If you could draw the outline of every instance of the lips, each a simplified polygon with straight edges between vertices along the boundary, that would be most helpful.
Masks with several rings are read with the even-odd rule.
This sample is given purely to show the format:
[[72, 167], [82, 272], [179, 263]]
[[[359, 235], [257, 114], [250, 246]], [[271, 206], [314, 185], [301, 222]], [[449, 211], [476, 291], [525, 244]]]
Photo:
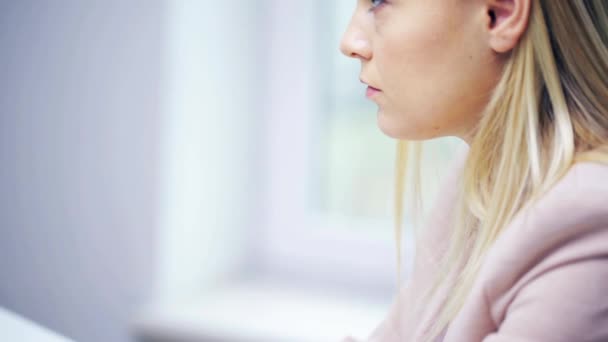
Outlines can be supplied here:
[[380, 91], [382, 90], [374, 86], [365, 80], [366, 79], [360, 78], [360, 82], [365, 84], [370, 88], [376, 91]]
[[370, 99], [382, 92], [382, 90], [372, 85], [368, 82], [362, 77], [361, 76], [360, 81], [368, 86], [366, 90], [366, 97], [370, 98]]
[[378, 89], [370, 86], [369, 85], [366, 91], [366, 95], [368, 98], [372, 98], [373, 97], [379, 93], [382, 92]]
[[371, 99], [380, 93], [381, 93], [381, 89], [377, 88], [372, 85], [364, 79], [362, 78], [360, 78], [361, 83], [368, 85], [367, 89], [366, 90], [366, 97]]

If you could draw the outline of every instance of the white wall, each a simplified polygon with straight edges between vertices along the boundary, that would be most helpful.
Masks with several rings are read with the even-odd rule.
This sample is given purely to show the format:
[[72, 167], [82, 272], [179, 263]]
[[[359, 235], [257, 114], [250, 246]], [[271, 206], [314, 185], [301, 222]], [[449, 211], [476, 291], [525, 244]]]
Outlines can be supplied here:
[[157, 169], [159, 145], [159, 85], [161, 81], [163, 5], [162, 0], [142, 0], [52, 1], [20, 0], [0, 3], [0, 304], [54, 330], [80, 341], [127, 342], [127, 321], [152, 290], [157, 197]]

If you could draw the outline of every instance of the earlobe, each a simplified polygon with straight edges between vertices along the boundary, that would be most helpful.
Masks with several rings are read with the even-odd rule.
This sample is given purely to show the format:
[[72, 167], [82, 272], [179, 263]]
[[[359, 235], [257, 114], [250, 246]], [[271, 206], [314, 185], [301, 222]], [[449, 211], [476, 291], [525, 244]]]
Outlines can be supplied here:
[[527, 28], [530, 15], [531, 0], [486, 0], [488, 20], [489, 21], [488, 30], [490, 47], [498, 53], [506, 53], [513, 49], [517, 44], [525, 32]]

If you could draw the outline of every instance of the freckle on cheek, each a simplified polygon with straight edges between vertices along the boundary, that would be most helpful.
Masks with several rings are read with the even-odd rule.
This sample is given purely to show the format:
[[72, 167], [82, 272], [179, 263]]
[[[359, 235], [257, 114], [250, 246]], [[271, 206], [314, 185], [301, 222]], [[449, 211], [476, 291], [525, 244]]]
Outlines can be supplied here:
[[440, 126], [433, 126], [433, 128], [436, 132], [437, 131], [440, 129]]

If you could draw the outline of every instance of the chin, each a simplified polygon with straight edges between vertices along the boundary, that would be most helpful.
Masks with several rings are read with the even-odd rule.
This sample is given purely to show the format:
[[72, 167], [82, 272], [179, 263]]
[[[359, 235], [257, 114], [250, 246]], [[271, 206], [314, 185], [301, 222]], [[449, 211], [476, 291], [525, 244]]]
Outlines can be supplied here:
[[[416, 125], [413, 120], [407, 120], [402, 116], [394, 116], [388, 115], [381, 110], [378, 110], [378, 127], [385, 135], [394, 139], [416, 141], [433, 139], [438, 137], [438, 134], [432, 134], [433, 130], [429, 127], [421, 127], [421, 125]], [[397, 123], [393, 119], [397, 117], [400, 119]]]

